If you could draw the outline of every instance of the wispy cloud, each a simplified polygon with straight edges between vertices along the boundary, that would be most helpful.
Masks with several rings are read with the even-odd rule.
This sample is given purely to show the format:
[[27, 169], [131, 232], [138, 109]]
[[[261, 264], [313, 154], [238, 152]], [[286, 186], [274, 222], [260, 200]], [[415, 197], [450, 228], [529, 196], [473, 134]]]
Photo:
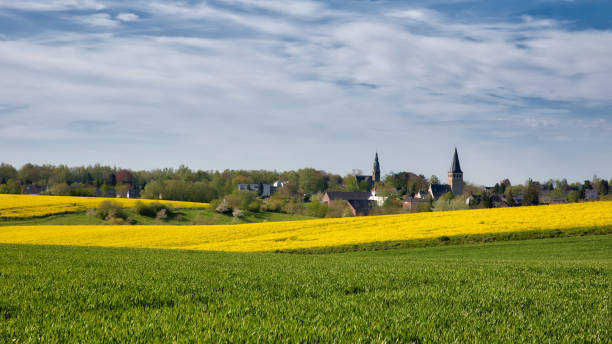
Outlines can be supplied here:
[[[592, 108], [612, 109], [608, 90], [612, 88], [612, 31], [567, 30], [562, 22], [525, 17], [521, 20], [465, 22], [430, 8], [375, 7], [369, 12], [311, 1], [259, 1], [230, 0], [219, 2], [185, 2], [139, 1], [129, 4], [109, 2], [96, 8], [91, 1], [54, 2], [55, 9], [89, 9], [60, 16], [96, 30], [65, 29], [11, 36], [0, 42], [0, 104], [5, 104], [0, 135], [6, 140], [53, 140], [65, 142], [112, 139], [125, 145], [131, 161], [146, 167], [152, 156], [142, 153], [142, 140], [151, 140], [174, 151], [167, 164], [187, 162], [194, 156], [206, 156], [208, 160], [193, 161], [194, 167], [293, 168], [312, 164], [340, 172], [350, 171], [374, 145], [394, 159], [385, 167], [391, 170], [412, 169], [427, 175], [446, 168], [448, 156], [438, 161], [439, 150], [456, 144], [491, 156], [490, 165], [506, 163], [494, 150], [507, 148], [517, 154], [526, 149], [545, 153], [554, 144], [569, 150], [574, 142], [559, 139], [580, 137], [589, 142], [612, 144], [612, 119], [606, 110], [599, 116], [585, 116]], [[493, 167], [486, 165], [469, 179], [487, 181]], [[406, 157], [405, 147], [414, 147], [414, 142], [436, 142], [418, 149]], [[30, 10], [51, 10], [42, 3], [30, 1]], [[96, 143], [98, 148], [110, 156], [114, 145]], [[79, 126], [74, 123], [111, 123], [103, 126]], [[334, 154], [318, 154], [329, 149]], [[0, 8], [11, 7], [0, 1]], [[223, 146], [222, 152], [210, 147]]]
[[99, 27], [112, 28], [116, 27], [120, 24], [119, 21], [112, 19], [108, 13], [99, 13], [83, 16], [75, 16], [70, 18], [76, 22], [87, 25], [92, 26]]
[[139, 20], [139, 16], [133, 13], [120, 13], [117, 15], [117, 19], [124, 22], [131, 22]]

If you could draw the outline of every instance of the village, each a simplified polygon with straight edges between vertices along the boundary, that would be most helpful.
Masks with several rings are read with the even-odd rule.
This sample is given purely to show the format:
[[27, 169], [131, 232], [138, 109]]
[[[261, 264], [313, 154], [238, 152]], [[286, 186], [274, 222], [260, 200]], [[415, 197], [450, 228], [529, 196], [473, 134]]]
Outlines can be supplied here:
[[63, 195], [120, 198], [142, 198], [168, 200], [211, 202], [219, 212], [240, 214], [244, 211], [266, 211], [305, 214], [322, 217], [358, 216], [481, 208], [493, 208], [606, 200], [611, 198], [608, 181], [595, 177], [582, 183], [569, 183], [564, 180], [550, 180], [543, 183], [530, 180], [524, 184], [512, 185], [507, 178], [492, 186], [478, 186], [465, 182], [458, 152], [456, 147], [450, 159], [447, 183], [441, 183], [435, 175], [429, 178], [410, 172], [393, 173], [381, 178], [381, 165], [376, 151], [371, 174], [366, 175], [355, 173], [341, 176], [310, 168], [287, 172], [265, 171], [193, 171], [183, 165], [176, 170], [134, 171], [97, 165], [93, 166], [74, 168], [27, 164], [18, 170], [7, 164], [0, 165], [0, 193], [18, 193], [32, 195]]

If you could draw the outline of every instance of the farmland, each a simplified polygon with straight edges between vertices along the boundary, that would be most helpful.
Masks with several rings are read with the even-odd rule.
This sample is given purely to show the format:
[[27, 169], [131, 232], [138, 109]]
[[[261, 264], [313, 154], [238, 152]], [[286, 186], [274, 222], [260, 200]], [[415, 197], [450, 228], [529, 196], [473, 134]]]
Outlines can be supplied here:
[[583, 234], [588, 233], [607, 234], [612, 228], [612, 202], [590, 202], [547, 206], [489, 209], [379, 216], [283, 222], [272, 222], [237, 225], [201, 226], [137, 225], [99, 226], [94, 225], [62, 226], [0, 226], [0, 243], [43, 244], [63, 245], [185, 249], [196, 250], [248, 252], [267, 251], [287, 251], [389, 242], [400, 242], [441, 238], [452, 238], [487, 234], [504, 235], [511, 239], [522, 233], [536, 233], [536, 237], [544, 236], [548, 233], [564, 233]]
[[219, 253], [171, 250], [13, 245], [0, 245], [0, 342], [249, 342], [505, 342], [509, 343], [564, 342], [608, 343], [611, 336], [612, 235], [605, 235], [428, 248], [321, 255], [295, 255], [264, 253]]
[[[102, 202], [109, 198], [91, 197], [48, 196], [30, 195], [22, 195], [0, 194], [0, 219], [17, 219], [48, 216], [56, 214], [82, 212], [90, 208], [95, 208]], [[207, 208], [209, 204], [203, 203], [172, 201], [162, 201], [177, 208]], [[133, 199], [118, 198], [112, 200], [119, 203], [125, 207], [129, 207], [133, 206], [139, 201], [144, 203], [159, 202], [159, 200]]]

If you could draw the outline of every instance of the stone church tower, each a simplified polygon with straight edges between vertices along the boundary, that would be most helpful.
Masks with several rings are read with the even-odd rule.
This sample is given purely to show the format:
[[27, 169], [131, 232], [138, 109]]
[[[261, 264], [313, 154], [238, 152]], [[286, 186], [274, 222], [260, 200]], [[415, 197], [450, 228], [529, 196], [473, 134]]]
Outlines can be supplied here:
[[462, 195], [464, 186], [463, 177], [462, 169], [461, 171], [458, 155], [456, 147], [454, 153], [450, 170], [448, 173], [448, 183], [451, 187], [453, 195]]
[[380, 182], [380, 166], [378, 158], [377, 151], [375, 157], [375, 158], [373, 166], [372, 175], [372, 183], [379, 182]]

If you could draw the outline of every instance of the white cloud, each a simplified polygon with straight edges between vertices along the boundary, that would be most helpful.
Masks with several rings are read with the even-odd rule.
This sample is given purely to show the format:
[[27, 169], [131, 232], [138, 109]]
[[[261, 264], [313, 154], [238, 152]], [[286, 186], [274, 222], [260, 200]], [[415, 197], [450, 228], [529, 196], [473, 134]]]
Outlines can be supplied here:
[[429, 21], [437, 19], [438, 15], [433, 11], [421, 9], [411, 9], [409, 10], [397, 10], [386, 13], [387, 16], [409, 19], [419, 21]]
[[120, 23], [117, 21], [112, 19], [108, 13], [100, 13], [91, 15], [70, 17], [73, 20], [79, 23], [91, 26], [99, 27], [112, 28], [117, 27]]
[[137, 21], [139, 18], [139, 16], [133, 13], [120, 13], [117, 15], [117, 19], [124, 22], [130, 22]]
[[[69, 17], [89, 26], [119, 28], [111, 33], [46, 33], [35, 37], [0, 40], [0, 104], [26, 105], [17, 112], [3, 114], [2, 138], [28, 137], [83, 142], [96, 139], [127, 143], [126, 151], [139, 152], [141, 141], [153, 140], [178, 152], [185, 146], [184, 153], [173, 153], [168, 159], [189, 159], [195, 155], [208, 157], [215, 165], [193, 167], [295, 168], [310, 164], [333, 169], [364, 158], [361, 153], [375, 145], [389, 156], [400, 156], [388, 170], [410, 169], [429, 175], [436, 172], [435, 147], [459, 145], [484, 154], [506, 146], [520, 151], [525, 135], [544, 141], [579, 135], [585, 139], [610, 143], [610, 121], [599, 122], [600, 118], [572, 121], [573, 112], [540, 104], [533, 106], [526, 99], [575, 104], [612, 106], [607, 90], [612, 89], [612, 32], [603, 31], [565, 31], [558, 22], [538, 23], [532, 20], [515, 23], [456, 23], [431, 10], [413, 9], [382, 14], [336, 12], [311, 2], [290, 2], [298, 7], [283, 10], [280, 2], [267, 1], [254, 3], [234, 0], [240, 11], [203, 4], [156, 2], [129, 9], [121, 8], [114, 20], [107, 12]], [[159, 33], [120, 35], [121, 22], [139, 18], [130, 11], [147, 13]], [[112, 123], [103, 129], [71, 129], [70, 124], [84, 120]], [[405, 157], [405, 147], [434, 140], [436, 145], [421, 147]], [[175, 26], [187, 33], [180, 37], [168, 35], [162, 28]], [[133, 161], [151, 161], [150, 155], [130, 154]], [[471, 180], [486, 179], [492, 172], [485, 168]], [[208, 33], [221, 25], [228, 29], [219, 37]], [[252, 13], [248, 10], [264, 8], [274, 14]], [[544, 129], [554, 131], [554, 135], [534, 135]], [[324, 155], [316, 153], [330, 150], [347, 153]], [[491, 166], [507, 163], [501, 158]], [[414, 166], [416, 160], [429, 166]]]

